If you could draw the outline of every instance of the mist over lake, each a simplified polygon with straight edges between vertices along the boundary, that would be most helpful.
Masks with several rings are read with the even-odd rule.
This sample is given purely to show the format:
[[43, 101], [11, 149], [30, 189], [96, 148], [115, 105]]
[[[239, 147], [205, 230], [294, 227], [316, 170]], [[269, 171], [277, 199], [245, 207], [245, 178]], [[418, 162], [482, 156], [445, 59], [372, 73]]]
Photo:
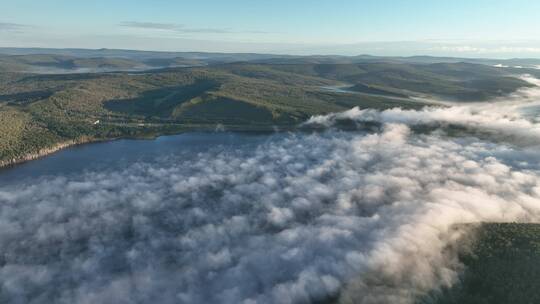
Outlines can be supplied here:
[[521, 107], [534, 105], [536, 90], [532, 89], [515, 95], [494, 109], [487, 104], [458, 105], [411, 110], [391, 109], [385, 111], [352, 109], [342, 113], [311, 117], [298, 132], [264, 133], [206, 132], [160, 137], [155, 140], [120, 140], [74, 147], [44, 158], [0, 171], [0, 279], [2, 283], [0, 301], [16, 303], [133, 303], [155, 301], [162, 303], [305, 303], [323, 301], [374, 303], [413, 303], [420, 296], [435, 289], [451, 286], [457, 282], [462, 266], [454, 253], [444, 250], [465, 232], [454, 228], [459, 224], [483, 222], [537, 222], [540, 218], [540, 126], [521, 112]]
[[190, 132], [184, 134], [169, 136], [163, 136], [146, 140], [123, 139], [91, 144], [75, 146], [50, 155], [37, 161], [28, 162], [15, 166], [0, 169], [0, 182], [9, 184], [13, 183], [17, 184], [25, 180], [33, 180], [82, 173], [86, 171], [121, 169], [139, 162], [152, 162], [165, 158], [175, 156], [179, 158], [184, 157], [188, 159], [195, 159], [198, 152], [204, 152], [211, 149], [218, 151], [236, 147], [240, 148], [252, 146], [272, 138], [272, 133], [240, 132]]

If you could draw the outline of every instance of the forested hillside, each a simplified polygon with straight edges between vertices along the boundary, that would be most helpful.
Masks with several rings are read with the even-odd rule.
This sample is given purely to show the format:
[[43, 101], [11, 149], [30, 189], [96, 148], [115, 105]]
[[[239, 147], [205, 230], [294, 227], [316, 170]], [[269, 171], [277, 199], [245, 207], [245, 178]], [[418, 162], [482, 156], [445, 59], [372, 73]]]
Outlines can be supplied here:
[[[420, 108], [435, 99], [459, 101], [481, 101], [505, 95], [529, 84], [505, 70], [485, 65], [464, 63], [409, 64], [385, 62], [374, 62], [358, 64], [259, 64], [240, 62], [215, 64], [201, 67], [175, 68], [136, 72], [37, 74], [22, 72], [0, 72], [0, 159], [4, 164], [17, 161], [29, 155], [54, 149], [55, 145], [124, 137], [143, 137], [180, 132], [186, 130], [213, 130], [218, 125], [237, 130], [271, 130], [275, 127], [289, 128], [299, 124], [311, 116], [345, 110], [354, 107], [383, 109], [395, 107]], [[38, 65], [75, 64], [79, 66], [95, 67], [104, 64], [130, 67], [133, 61], [107, 58], [78, 58], [65, 55], [22, 55], [17, 57], [19, 63]]]

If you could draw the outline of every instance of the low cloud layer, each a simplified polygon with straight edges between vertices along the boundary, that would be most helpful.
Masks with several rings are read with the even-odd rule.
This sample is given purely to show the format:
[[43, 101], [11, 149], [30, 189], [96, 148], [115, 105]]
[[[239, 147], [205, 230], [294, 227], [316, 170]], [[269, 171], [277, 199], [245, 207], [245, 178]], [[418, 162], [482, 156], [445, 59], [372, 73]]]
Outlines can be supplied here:
[[540, 53], [540, 47], [514, 46], [506, 46], [486, 47], [482, 47], [466, 45], [443, 45], [429, 49], [432, 51], [441, 51], [457, 53], [477, 54], [481, 54], [486, 55], [495, 53], [496, 54], [518, 53], [525, 54], [529, 54], [531, 53], [536, 54]]
[[452, 126], [462, 127], [472, 132], [490, 134], [497, 138], [510, 140], [516, 143], [524, 143], [540, 145], [540, 124], [527, 115], [527, 111], [536, 108], [540, 108], [540, 80], [529, 76], [524, 76], [521, 78], [536, 86], [519, 90], [511, 95], [497, 100], [493, 103], [473, 103], [469, 104], [459, 103], [447, 103], [439, 107], [426, 107], [420, 111], [395, 108], [383, 111], [368, 109], [362, 110], [357, 107], [345, 112], [328, 115], [313, 117], [306, 122], [305, 126], [318, 126], [329, 127], [334, 126], [344, 121], [354, 122], [362, 124], [367, 123], [397, 123], [409, 126], [422, 126], [434, 128], [442, 128]]
[[460, 267], [457, 259], [444, 253], [443, 248], [456, 238], [454, 224], [487, 221], [538, 221], [540, 217], [540, 155], [534, 146], [522, 147], [471, 138], [452, 138], [439, 133], [417, 134], [411, 129], [414, 121], [443, 123], [463, 116], [462, 122], [480, 128], [492, 128], [522, 134], [526, 127], [537, 133], [538, 125], [521, 117], [520, 111], [507, 112], [512, 117], [502, 121], [500, 115], [449, 107], [416, 111], [391, 110], [382, 112], [353, 110], [342, 114], [312, 118], [318, 123], [328, 123], [340, 115], [355, 119], [368, 117], [382, 124], [380, 131], [373, 133], [330, 130], [312, 134], [279, 134], [256, 146], [216, 147], [202, 153], [172, 155], [167, 158], [121, 168], [25, 183], [0, 189], [0, 302], [23, 303], [308, 303], [335, 298], [344, 303], [412, 303], [417, 296], [436, 288], [453, 284]]

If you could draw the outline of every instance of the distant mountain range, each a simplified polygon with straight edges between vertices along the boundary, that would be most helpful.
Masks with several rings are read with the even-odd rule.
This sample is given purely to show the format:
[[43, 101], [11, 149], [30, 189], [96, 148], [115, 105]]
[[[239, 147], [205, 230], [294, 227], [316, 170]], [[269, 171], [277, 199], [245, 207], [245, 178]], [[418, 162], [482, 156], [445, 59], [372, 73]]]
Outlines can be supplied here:
[[500, 60], [496, 59], [465, 58], [421, 56], [403, 57], [386, 57], [366, 55], [351, 56], [323, 55], [302, 56], [267, 54], [245, 53], [216, 53], [194, 52], [164, 52], [110, 49], [60, 49], [38, 48], [0, 48], [0, 68], [5, 71], [20, 71], [42, 73], [97, 72], [118, 71], [136, 71], [160, 68], [198, 66], [238, 62], [245, 62], [267, 64], [356, 64], [374, 62], [421, 64], [444, 63], [457, 63], [462, 62], [497, 66], [503, 68], [540, 68], [540, 59], [527, 59], [521, 58]]

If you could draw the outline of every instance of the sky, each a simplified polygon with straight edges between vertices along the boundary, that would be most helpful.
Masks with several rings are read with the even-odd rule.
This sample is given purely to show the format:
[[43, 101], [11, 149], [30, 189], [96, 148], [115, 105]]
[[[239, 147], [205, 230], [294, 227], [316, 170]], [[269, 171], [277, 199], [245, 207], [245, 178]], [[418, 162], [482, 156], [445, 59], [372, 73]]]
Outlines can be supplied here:
[[540, 57], [540, 1], [534, 0], [453, 0], [364, 0], [306, 0], [286, 1], [238, 0], [226, 1], [208, 0], [186, 1], [160, 0], [147, 1], [137, 0], [95, 1], [51, 0], [0, 0], [0, 47], [111, 48], [178, 51], [254, 52], [305, 54], [334, 54], [351, 55], [362, 54], [385, 55], [439, 55], [481, 57]]

